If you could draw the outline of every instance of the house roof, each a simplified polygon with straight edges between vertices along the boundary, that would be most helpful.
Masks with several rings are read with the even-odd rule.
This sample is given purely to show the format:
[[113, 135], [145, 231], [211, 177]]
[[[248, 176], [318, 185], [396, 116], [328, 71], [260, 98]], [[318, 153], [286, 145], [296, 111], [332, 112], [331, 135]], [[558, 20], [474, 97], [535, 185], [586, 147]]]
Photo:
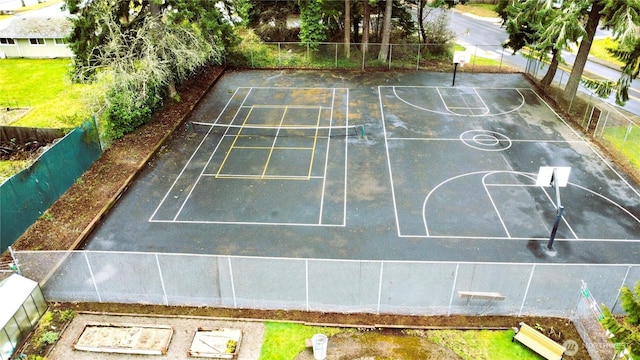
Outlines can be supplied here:
[[61, 17], [17, 17], [5, 28], [0, 31], [0, 37], [17, 39], [22, 38], [65, 38], [72, 32], [72, 22], [66, 17], [59, 16]]

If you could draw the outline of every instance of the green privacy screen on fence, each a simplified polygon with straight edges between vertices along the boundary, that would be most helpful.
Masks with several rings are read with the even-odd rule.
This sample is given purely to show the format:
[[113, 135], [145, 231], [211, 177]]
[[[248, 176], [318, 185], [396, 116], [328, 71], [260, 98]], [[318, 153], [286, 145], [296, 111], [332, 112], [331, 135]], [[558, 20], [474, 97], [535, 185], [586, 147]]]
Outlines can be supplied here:
[[28, 168], [15, 175], [0, 185], [0, 252], [4, 252], [11, 244], [67, 190], [102, 153], [96, 124], [94, 119], [90, 119], [58, 141], [45, 152]]

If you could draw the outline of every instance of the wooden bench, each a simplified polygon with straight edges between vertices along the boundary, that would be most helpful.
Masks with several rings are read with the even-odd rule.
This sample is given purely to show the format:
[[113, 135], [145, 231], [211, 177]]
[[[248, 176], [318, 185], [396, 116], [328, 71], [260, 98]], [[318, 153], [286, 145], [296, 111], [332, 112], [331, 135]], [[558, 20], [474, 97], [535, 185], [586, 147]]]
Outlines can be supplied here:
[[562, 346], [535, 329], [522, 322], [521, 321], [520, 327], [513, 337], [512, 341], [516, 340], [545, 358], [549, 360], [561, 360], [566, 348]]
[[487, 292], [467, 291], [458, 291], [458, 296], [461, 298], [474, 299], [497, 300], [504, 300], [505, 296], [499, 293], [495, 292]]

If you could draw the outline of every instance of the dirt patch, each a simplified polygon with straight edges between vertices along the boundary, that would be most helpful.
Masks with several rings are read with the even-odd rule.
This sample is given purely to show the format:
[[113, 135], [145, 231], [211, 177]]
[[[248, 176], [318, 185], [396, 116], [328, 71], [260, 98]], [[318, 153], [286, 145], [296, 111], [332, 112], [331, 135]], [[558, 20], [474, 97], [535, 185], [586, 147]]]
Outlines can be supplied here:
[[[331, 352], [335, 359], [364, 359], [375, 354], [379, 356], [396, 350], [400, 346], [411, 349], [420, 344], [430, 351], [433, 359], [458, 359], [449, 350], [431, 342], [424, 337], [407, 335], [406, 330], [439, 329], [509, 329], [518, 326], [519, 322], [524, 322], [541, 330], [561, 344], [567, 340], [575, 340], [580, 348], [575, 355], [565, 357], [566, 359], [585, 360], [590, 358], [583, 343], [572, 322], [568, 319], [552, 317], [476, 316], [417, 316], [358, 313], [333, 313], [294, 311], [247, 309], [235, 309], [200, 307], [159, 306], [153, 305], [100, 303], [62, 303], [53, 305], [53, 309], [73, 310], [80, 313], [87, 312], [98, 314], [117, 313], [121, 315], [138, 314], [153, 315], [162, 317], [213, 318], [235, 321], [280, 321], [297, 322], [309, 325], [346, 327], [360, 329], [361, 331], [347, 333], [331, 338]], [[430, 359], [423, 352], [416, 350], [404, 354], [402, 359]], [[299, 355], [298, 360], [313, 359], [312, 352], [309, 350]], [[399, 358], [395, 355], [384, 355], [388, 358]], [[375, 341], [371, 340], [372, 334], [376, 334]]]

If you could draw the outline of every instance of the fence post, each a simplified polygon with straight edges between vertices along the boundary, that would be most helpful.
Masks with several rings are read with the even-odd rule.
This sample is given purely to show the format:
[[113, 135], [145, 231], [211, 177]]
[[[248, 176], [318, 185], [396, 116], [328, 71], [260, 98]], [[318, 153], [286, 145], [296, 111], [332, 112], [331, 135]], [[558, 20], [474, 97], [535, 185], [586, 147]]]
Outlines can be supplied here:
[[528, 293], [530, 286], [535, 270], [536, 264], [533, 264], [531, 270], [527, 285], [523, 298], [520, 309], [519, 308], [518, 316], [522, 316], [523, 309], [527, 299]]
[[229, 268], [229, 272], [231, 288], [233, 300], [233, 308], [237, 308], [237, 303], [235, 290], [233, 272], [232, 265], [230, 256], [227, 256]]
[[[632, 130], [633, 126], [633, 122], [629, 121], [629, 125], [625, 134], [625, 136], [621, 145], [620, 151], [623, 148]], [[604, 133], [604, 130], [603, 131]]]
[[[8, 249], [13, 262], [13, 264], [15, 267], [15, 272], [16, 270], [19, 275], [22, 275], [22, 271], [21, 270], [20, 265], [16, 256], [11, 246], [8, 246]], [[14, 270], [13, 268], [12, 270]]]
[[94, 276], [90, 262], [87, 255], [88, 252], [83, 252], [86, 264], [87, 264], [91, 279], [98, 298], [98, 303], [102, 303], [101, 295], [100, 294], [97, 283]]
[[280, 68], [282, 67], [281, 54], [281, 44], [282, 43], [278, 42], [278, 68]]
[[611, 307], [610, 308], [612, 312], [614, 312], [617, 305], [618, 299], [619, 299], [622, 287], [624, 286], [626, 282], [630, 271], [632, 267], [630, 264], [627, 268], [627, 270], [623, 279], [619, 287], [618, 286], [618, 291]]
[[389, 44], [388, 55], [388, 68], [390, 71], [392, 64], [392, 44]]
[[335, 43], [335, 64], [334, 68], [338, 69], [338, 43]]
[[421, 47], [420, 49], [421, 44], [419, 41], [417, 48], [417, 56], [416, 67], [416, 71], [420, 70], [419, 69], [420, 57], [421, 52], [420, 54]]
[[454, 273], [454, 278], [451, 291], [449, 304], [447, 314], [447, 316], [450, 316], [451, 312], [452, 304], [454, 296], [456, 286], [457, 282], [457, 278], [459, 269], [459, 263], [457, 263], [456, 266], [455, 275]]
[[381, 261], [380, 264], [379, 287], [378, 285], [378, 296], [377, 305], [376, 314], [380, 314], [380, 310], [382, 293], [382, 285], [383, 275], [384, 261]]
[[306, 305], [305, 307], [306, 311], [309, 311], [309, 260], [305, 258], [305, 299]]
[[169, 305], [168, 303], [168, 299], [167, 295], [161, 267], [159, 261], [158, 255], [159, 254], [155, 253], [155, 258], [158, 270], [160, 280], [162, 288], [163, 293], [164, 305]]

